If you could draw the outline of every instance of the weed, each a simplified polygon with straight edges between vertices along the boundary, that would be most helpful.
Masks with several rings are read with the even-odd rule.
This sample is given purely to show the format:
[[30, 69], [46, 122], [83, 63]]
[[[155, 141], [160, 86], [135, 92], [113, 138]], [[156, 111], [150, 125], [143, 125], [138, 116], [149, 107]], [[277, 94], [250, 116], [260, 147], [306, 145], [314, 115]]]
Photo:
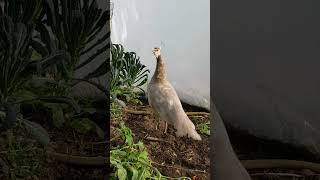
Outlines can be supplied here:
[[210, 133], [210, 129], [209, 125], [210, 127], [210, 122], [204, 122], [206, 123], [201, 123], [197, 125], [197, 129], [199, 130], [201, 134], [208, 135], [209, 137]]
[[45, 166], [46, 162], [46, 154], [45, 149], [42, 148], [36, 141], [32, 140], [30, 133], [25, 128], [22, 123], [17, 123], [13, 128], [5, 132], [1, 133], [0, 138], [1, 142], [0, 147], [0, 164], [2, 168], [0, 170], [7, 178], [13, 179], [30, 176], [40, 176], [46, 172]]
[[110, 159], [111, 167], [113, 167], [114, 173], [111, 174], [110, 177], [111, 180], [115, 180], [117, 179], [122, 180], [133, 179], [131, 180], [146, 179], [162, 180], [169, 179], [191, 179], [187, 177], [173, 178], [167, 177], [161, 174], [158, 169], [152, 166], [152, 163], [148, 156], [147, 150], [142, 142], [138, 140], [138, 143], [134, 143], [132, 135], [131, 129], [125, 126], [124, 122], [120, 122], [120, 127], [118, 130], [122, 138], [125, 142], [124, 146], [112, 147], [110, 153]]
[[111, 119], [116, 120], [121, 119], [122, 115], [122, 108], [118, 103], [112, 102], [110, 106], [111, 114]]
[[122, 180], [131, 179], [143, 179], [152, 178], [157, 176], [161, 178], [161, 174], [153, 170], [150, 160], [148, 158], [148, 154], [142, 142], [140, 141], [137, 143], [133, 143], [132, 133], [130, 129], [125, 126], [123, 122], [120, 123], [120, 127], [119, 131], [122, 137], [125, 142], [125, 146], [114, 149], [110, 151], [110, 160], [111, 164], [115, 169], [115, 173], [111, 174], [111, 179], [118, 179]]

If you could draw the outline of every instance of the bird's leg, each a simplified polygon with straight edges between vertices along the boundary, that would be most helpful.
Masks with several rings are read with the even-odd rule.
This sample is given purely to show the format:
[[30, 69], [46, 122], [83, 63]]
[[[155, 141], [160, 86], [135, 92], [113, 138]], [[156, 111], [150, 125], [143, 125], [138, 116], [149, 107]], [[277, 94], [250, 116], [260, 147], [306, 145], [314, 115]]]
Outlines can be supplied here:
[[156, 124], [155, 129], [158, 130], [159, 123], [159, 119], [156, 119]]
[[154, 115], [156, 123], [155, 129], [158, 130], [159, 123], [160, 119], [157, 113], [154, 112]]
[[166, 135], [167, 132], [168, 124], [166, 120], [165, 123], [165, 128], [164, 132]]

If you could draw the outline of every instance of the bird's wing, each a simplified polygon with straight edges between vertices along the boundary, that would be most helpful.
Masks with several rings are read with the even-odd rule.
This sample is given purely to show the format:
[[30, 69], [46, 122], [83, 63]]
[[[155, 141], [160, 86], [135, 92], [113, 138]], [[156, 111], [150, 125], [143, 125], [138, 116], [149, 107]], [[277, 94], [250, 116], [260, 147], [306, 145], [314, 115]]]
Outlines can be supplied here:
[[171, 119], [174, 119], [177, 114], [181, 111], [182, 107], [181, 103], [176, 92], [170, 83], [158, 83], [156, 84], [150, 85], [149, 92], [149, 102], [153, 109], [159, 113], [160, 117], [167, 121], [171, 121]]

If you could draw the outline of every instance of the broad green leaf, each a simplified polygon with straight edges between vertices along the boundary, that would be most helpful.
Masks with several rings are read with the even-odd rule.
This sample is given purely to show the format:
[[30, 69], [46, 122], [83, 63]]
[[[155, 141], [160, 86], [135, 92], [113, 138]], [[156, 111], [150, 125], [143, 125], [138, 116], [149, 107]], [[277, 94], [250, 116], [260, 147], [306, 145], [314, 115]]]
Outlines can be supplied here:
[[123, 157], [127, 155], [127, 152], [120, 150], [113, 150], [112, 153], [113, 156], [123, 156]]
[[110, 159], [110, 164], [114, 166], [115, 166], [119, 163], [117, 161]]
[[138, 158], [142, 160], [144, 160], [148, 159], [148, 155], [147, 151], [142, 151], [139, 155], [139, 157]]
[[138, 175], [139, 177], [138, 171], [135, 167], [131, 166], [129, 166], [129, 170], [132, 172], [132, 176], [131, 179], [134, 180], [138, 180]]
[[120, 180], [127, 180], [127, 172], [125, 168], [121, 165], [118, 164], [117, 167], [117, 175], [119, 179]]

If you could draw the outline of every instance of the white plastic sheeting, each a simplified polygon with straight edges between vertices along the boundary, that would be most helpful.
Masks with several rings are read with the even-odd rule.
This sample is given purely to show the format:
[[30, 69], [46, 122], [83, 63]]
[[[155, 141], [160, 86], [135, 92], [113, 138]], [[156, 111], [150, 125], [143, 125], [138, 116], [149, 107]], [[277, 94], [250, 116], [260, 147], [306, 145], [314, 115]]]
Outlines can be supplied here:
[[176, 89], [182, 101], [201, 107], [209, 109], [210, 85], [210, 0], [191, 1], [179, 0], [173, 1], [169, 0], [155, 1], [157, 0], [118, 0], [112, 1], [113, 7], [113, 11], [111, 35], [112, 43], [119, 43], [123, 45], [126, 51], [132, 51], [137, 53], [142, 63], [146, 65], [151, 71], [150, 79], [154, 71], [156, 63], [151, 51], [154, 46], [162, 46], [162, 53], [166, 62], [168, 78]]

